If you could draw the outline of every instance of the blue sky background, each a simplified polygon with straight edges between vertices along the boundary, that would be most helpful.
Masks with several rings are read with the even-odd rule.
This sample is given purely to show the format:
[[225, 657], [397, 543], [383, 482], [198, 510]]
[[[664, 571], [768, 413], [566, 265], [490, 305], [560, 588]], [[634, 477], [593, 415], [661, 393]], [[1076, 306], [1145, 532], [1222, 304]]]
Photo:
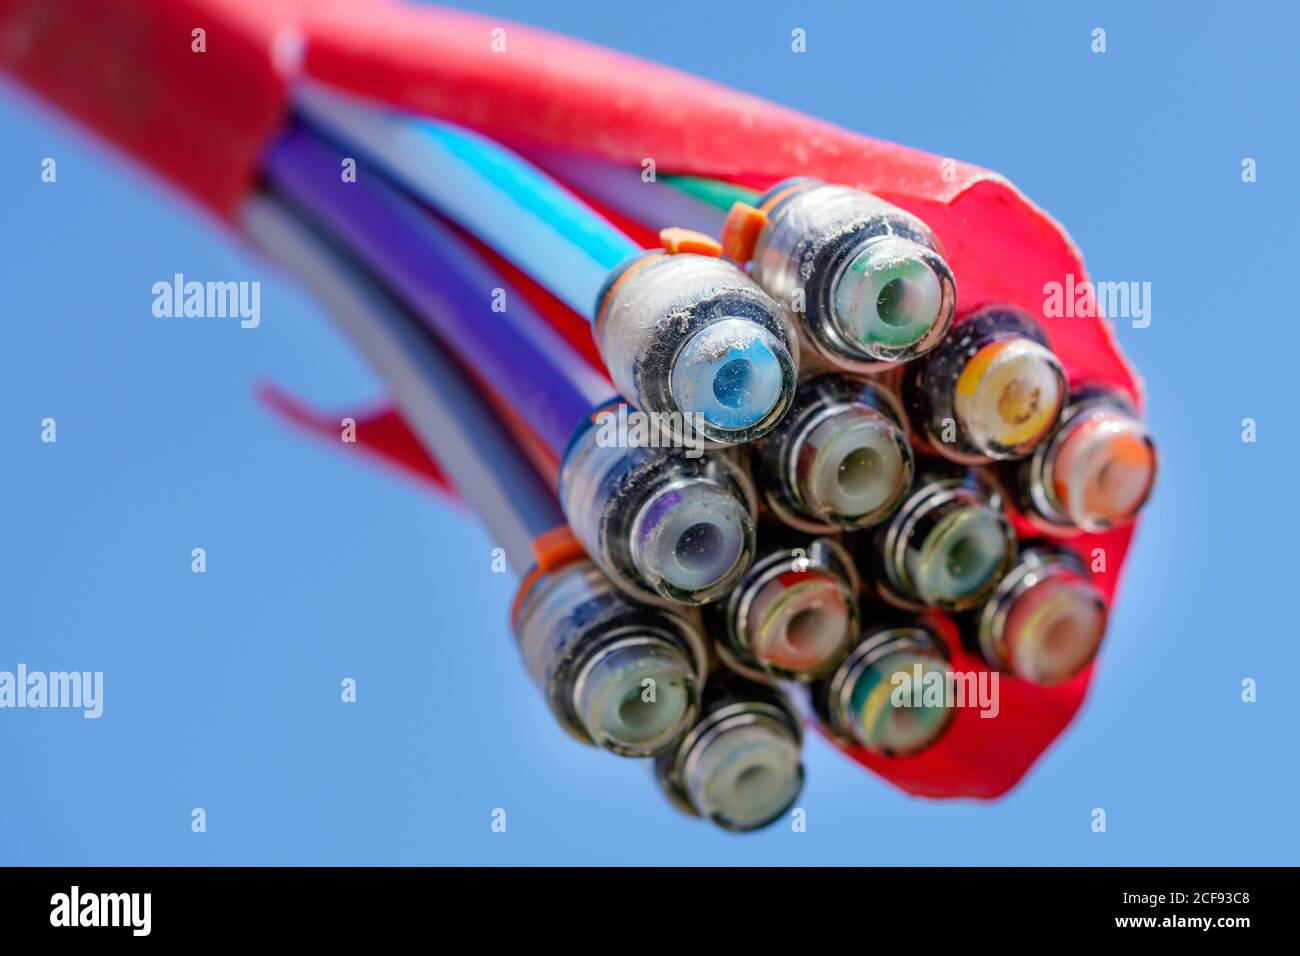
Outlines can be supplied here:
[[[586, 749], [561, 736], [520, 667], [505, 626], [513, 581], [487, 572], [490, 543], [477, 523], [408, 482], [287, 430], [254, 400], [254, 383], [270, 378], [330, 409], [378, 398], [382, 386], [304, 294], [190, 209], [9, 86], [0, 87], [0, 461], [0, 668], [105, 671], [105, 715], [96, 722], [69, 711], [0, 710], [0, 864], [426, 864], [449, 863], [1246, 864], [1299, 862], [1294, 679], [1300, 660], [1289, 599], [1295, 586], [1297, 145], [1297, 16], [1292, 5], [1042, 4], [794, 4], [778, 3], [542, 4], [494, 0], [486, 9], [677, 65], [862, 131], [1000, 170], [1068, 226], [1097, 279], [1152, 282], [1152, 325], [1119, 328], [1120, 342], [1146, 378], [1165, 471], [1137, 541], [1092, 694], [1079, 718], [1012, 795], [994, 804], [907, 799], [812, 738], [806, 747], [808, 832], [726, 836], [668, 808], [645, 767]], [[150, 285], [177, 272], [201, 279], [262, 279], [262, 327], [152, 318]], [[338, 702], [342, 677], [359, 681], [357, 705]], [[58, 184], [39, 182], [43, 156], [58, 158]], [[807, 29], [808, 53], [789, 53], [790, 29]], [[1090, 832], [1090, 808], [1107, 808], [1108, 833]], [[1108, 29], [1108, 53], [1089, 53], [1094, 26]], [[1258, 444], [1239, 441], [1243, 417], [1258, 419]], [[190, 550], [207, 548], [208, 573], [190, 573]], [[57, 445], [39, 442], [44, 417], [58, 419]], [[1240, 702], [1242, 677], [1258, 680], [1258, 703]], [[190, 832], [192, 807], [207, 809], [208, 833]], [[508, 810], [508, 833], [490, 832], [492, 808]], [[1239, 164], [1255, 157], [1259, 182], [1242, 184]]]

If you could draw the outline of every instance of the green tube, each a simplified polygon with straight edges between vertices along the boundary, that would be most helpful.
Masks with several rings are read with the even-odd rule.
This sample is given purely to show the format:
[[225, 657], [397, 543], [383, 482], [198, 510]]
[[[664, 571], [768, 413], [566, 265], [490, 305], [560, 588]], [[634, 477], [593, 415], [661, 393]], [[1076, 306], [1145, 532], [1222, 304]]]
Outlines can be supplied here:
[[761, 195], [758, 191], [736, 184], [721, 180], [703, 177], [661, 174], [658, 180], [685, 194], [725, 212], [729, 211], [735, 202], [743, 202], [753, 206]]

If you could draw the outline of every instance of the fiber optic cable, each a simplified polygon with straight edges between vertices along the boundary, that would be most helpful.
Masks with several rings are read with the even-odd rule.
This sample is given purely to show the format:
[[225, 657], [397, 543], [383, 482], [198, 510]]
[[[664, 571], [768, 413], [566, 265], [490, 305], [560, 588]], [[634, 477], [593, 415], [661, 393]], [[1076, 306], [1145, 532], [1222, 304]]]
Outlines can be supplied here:
[[663, 608], [654, 608], [632, 601], [591, 562], [581, 559], [530, 577], [521, 584], [512, 615], [512, 625], [528, 672], [563, 729], [580, 741], [593, 743], [620, 756], [646, 757], [665, 752], [693, 724], [708, 667], [707, 648], [693, 619]]
[[[564, 152], [633, 175], [622, 201], [630, 207], [647, 195], [635, 178], [643, 156], [654, 156], [664, 172], [634, 218], [659, 227], [679, 225], [728, 240], [725, 252], [765, 243], [799, 192], [817, 193], [816, 183], [798, 179], [784, 213], [775, 195], [740, 201], [764, 214], [719, 221], [722, 208], [684, 192], [677, 175], [765, 186], [793, 175], [858, 185], [881, 201], [859, 206], [849, 232], [880, 240], [912, 222], [898, 207], [916, 211], [950, 249], [965, 295], [1036, 310], [1045, 278], [1085, 274], [1078, 249], [1055, 221], [995, 173], [864, 137], [693, 76], [518, 24], [510, 24], [511, 55], [495, 56], [481, 40], [500, 20], [394, 3], [279, 4], [258, 0], [134, 0], [137, 30], [117, 30], [113, 0], [50, 1], [0, 5], [0, 27], [26, 39], [0, 48], [0, 67], [224, 219], [241, 206], [259, 177], [263, 152], [292, 110], [292, 92], [306, 77], [370, 97], [364, 102], [440, 117], [524, 150], [550, 170], [545, 151]], [[1081, 317], [1042, 323], [1071, 381], [1089, 386], [1070, 395], [1058, 419], [1022, 459], [989, 458], [1016, 519], [1052, 536], [1081, 535], [1079, 550], [1105, 545], [1109, 567], [1088, 585], [1109, 601], [1131, 537], [1130, 524], [1152, 489], [1156, 451], [1138, 411], [1142, 386], [1102, 319]], [[1011, 603], [1001, 627], [1006, 649], [978, 647], [986, 662], [1031, 677], [1003, 682], [1004, 707], [997, 721], [955, 719], [955, 732], [923, 761], [893, 761], [864, 745], [852, 757], [912, 794], [995, 798], [1011, 787], [1075, 714], [1089, 675], [1047, 686], [1064, 665], [1041, 666], [1058, 616], [1077, 631], [1067, 644], [1085, 647], [1088, 587], [1066, 600], [1047, 586]], [[767, 290], [803, 329], [815, 357], [864, 374], [909, 355], [889, 354], [869, 339], [906, 340], [929, 297], [924, 273], [888, 274], [895, 264], [866, 257], [840, 290], [801, 313], [775, 284]], [[956, 488], [931, 489], [924, 476], [899, 508], [874, 527], [899, 547], [866, 560], [867, 583], [881, 579], [903, 606], [931, 600], [886, 579], [888, 565], [909, 588], [920, 581], [951, 602], [991, 564], [993, 535], [965, 541], [939, 519]], [[603, 325], [620, 391], [635, 403], [677, 401], [670, 360], [686, 352], [683, 338], [655, 351], [613, 353], [629, 327], [652, 343], [670, 328]], [[786, 474], [760, 481], [773, 514], [810, 532], [841, 526], [823, 484], [809, 480], [786, 453]], [[516, 617], [517, 631], [571, 634], [584, 604], [538, 597], [549, 584], [577, 580], [549, 572], [536, 576]], [[1005, 418], [984, 429], [993, 438], [1025, 413], [1017, 392], [1003, 388], [980, 373], [966, 411]], [[640, 247], [651, 246], [643, 232], [617, 215], [622, 207], [561, 174]], [[88, 97], [86, 77], [112, 75], [121, 89], [162, 89], [163, 97]], [[698, 381], [734, 399], [750, 377], [707, 367]], [[998, 596], [1024, 572], [1025, 544], [984, 606], [957, 613], [975, 616], [1002, 605]], [[810, 219], [801, 239], [840, 251], [846, 234]], [[173, 41], [196, 23], [207, 24], [212, 42], [201, 58]], [[565, 724], [584, 737], [579, 709], [563, 689], [548, 694]], [[512, 410], [493, 395], [494, 407], [521, 444], [532, 409]], [[361, 178], [380, 179], [382, 167], [341, 137], [341, 155], [359, 157]], [[395, 427], [372, 447], [396, 458], [407, 433]], [[851, 460], [837, 442], [808, 440], [806, 452]], [[616, 694], [582, 713], [616, 716], [623, 702]], [[781, 254], [770, 273], [746, 251], [754, 277], [782, 276]], [[813, 256], [812, 289], [836, 279]], [[917, 452], [943, 435], [917, 431]], [[973, 516], [955, 524], [977, 533], [982, 521]], [[285, 37], [293, 37], [302, 56], [286, 56]], [[683, 210], [659, 222], [655, 206]], [[1003, 506], [994, 494], [981, 491], [990, 510]], [[828, 480], [839, 470], [826, 464], [815, 471]], [[560, 625], [549, 628], [543, 608], [553, 610]], [[760, 528], [759, 564], [769, 552]], [[657, 368], [643, 380], [628, 369]], [[614, 593], [606, 580], [591, 593]], [[886, 394], [903, 376], [883, 380]]]
[[978, 464], [1025, 457], [1046, 438], [1056, 424], [1068, 394], [1067, 378], [1040, 325], [1019, 309], [990, 304], [958, 319], [950, 336], [920, 360], [899, 370], [902, 394], [915, 431], [934, 452], [961, 463]]
[[691, 415], [709, 439], [725, 444], [745, 442], [770, 429], [783, 415], [793, 391], [796, 361], [782, 310], [742, 272], [724, 261], [689, 250], [677, 255], [648, 255], [534, 166], [498, 144], [446, 124], [393, 114], [354, 98], [312, 87], [299, 94], [298, 112], [346, 150], [359, 149], [369, 161], [509, 259], [578, 312], [593, 319], [601, 355], [618, 390], [643, 411]]
[[[943, 676], [951, 667], [943, 642], [922, 619], [868, 611], [868, 624], [854, 642], [854, 647], [833, 674], [809, 688], [813, 710], [832, 737], [844, 743], [854, 742], [874, 753], [891, 757], [913, 756], [935, 745], [956, 716], [953, 704], [946, 696], [937, 704], [920, 692], [931, 675]], [[896, 693], [902, 702], [902, 707], [895, 704]]]
[[936, 458], [919, 464], [912, 492], [902, 506], [861, 540], [864, 574], [881, 598], [895, 607], [915, 611], [932, 608], [954, 611], [969, 610], [986, 600], [1009, 568], [1015, 551], [1015, 533], [1002, 511], [1002, 498], [979, 474]]
[[774, 677], [807, 682], [821, 677], [838, 664], [857, 637], [859, 622], [858, 602], [859, 576], [851, 555], [835, 539], [794, 533], [771, 522], [760, 529], [759, 554], [753, 566], [725, 599], [703, 609], [706, 631], [714, 636], [719, 655], [734, 671], [752, 671], [760, 679]]
[[1090, 579], [1087, 567], [1072, 551], [1040, 541], [1023, 544], [1016, 560], [983, 608], [960, 617], [958, 623], [963, 641], [990, 665], [1042, 686], [1052, 686], [1074, 676], [1093, 659], [1103, 639], [1107, 622], [1107, 609], [1104, 599]]
[[1085, 385], [1074, 389], [1054, 428], [1026, 459], [1002, 464], [999, 475], [1021, 511], [1044, 533], [1062, 535], [1102, 531], [1130, 523], [1151, 495], [1157, 469], [1157, 454], [1153, 438], [1125, 395], [1114, 388]]
[[[302, 126], [289, 130], [266, 155], [266, 178], [312, 220], [352, 252], [473, 367], [510, 406], [527, 412], [537, 422], [536, 433], [562, 463], [557, 479], [558, 492], [571, 527], [594, 560], [621, 587], [640, 600], [702, 603], [723, 595], [746, 570], [753, 556], [755, 493], [748, 475], [727, 456], [702, 452], [694, 457], [669, 447], [678, 437], [671, 433], [652, 443], [634, 441], [636, 433], [622, 426], [630, 410], [610, 393], [609, 386], [556, 337], [519, 296], [436, 215], [377, 177], [340, 182], [336, 150]], [[498, 289], [506, 304], [500, 313], [490, 308]]]
[[898, 399], [880, 383], [836, 371], [811, 376], [799, 384], [791, 410], [780, 424], [755, 445], [755, 478], [770, 510], [787, 524], [812, 532], [864, 529], [880, 523], [900, 506], [912, 485], [914, 458], [904, 423], [905, 417]]
[[722, 671], [710, 676], [698, 720], [675, 747], [656, 758], [656, 778], [669, 801], [688, 814], [700, 816], [727, 830], [750, 831], [769, 825], [792, 807], [805, 780], [801, 756], [802, 726], [786, 697], [777, 688]]
[[[513, 622], [526, 666], [563, 727], [574, 736], [625, 756], [649, 756], [666, 748], [694, 721], [706, 664], [705, 647], [693, 623], [669, 611], [637, 605], [622, 595], [576, 548], [564, 545], [563, 522], [557, 503], [459, 369], [417, 322], [376, 288], [367, 277], [277, 199], [258, 196], [247, 203], [241, 220], [248, 234], [287, 269], [304, 280], [377, 368], [428, 450], [440, 460], [456, 488], [477, 511], [517, 572], [532, 569], [521, 586]], [[644, 698], [647, 679], [656, 690], [653, 701]]]
[[721, 247], [706, 237], [687, 236], [683, 251], [649, 252], [613, 270], [597, 297], [596, 334], [611, 378], [644, 410], [670, 410], [688, 417], [696, 431], [721, 444], [742, 444], [768, 433], [785, 415], [793, 396], [797, 366], [797, 345], [787, 319], [776, 302], [734, 265], [721, 259]]

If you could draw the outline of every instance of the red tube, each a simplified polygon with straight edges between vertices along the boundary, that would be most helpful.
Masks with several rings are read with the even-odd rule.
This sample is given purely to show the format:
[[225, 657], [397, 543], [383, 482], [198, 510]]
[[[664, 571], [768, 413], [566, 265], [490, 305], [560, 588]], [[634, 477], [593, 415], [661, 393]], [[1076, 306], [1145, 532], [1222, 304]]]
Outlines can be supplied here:
[[0, 0], [0, 68], [217, 214], [226, 217], [233, 214], [255, 180], [260, 153], [285, 116], [289, 87], [303, 48], [300, 13], [310, 0], [261, 0], [238, 3], [197, 0]]

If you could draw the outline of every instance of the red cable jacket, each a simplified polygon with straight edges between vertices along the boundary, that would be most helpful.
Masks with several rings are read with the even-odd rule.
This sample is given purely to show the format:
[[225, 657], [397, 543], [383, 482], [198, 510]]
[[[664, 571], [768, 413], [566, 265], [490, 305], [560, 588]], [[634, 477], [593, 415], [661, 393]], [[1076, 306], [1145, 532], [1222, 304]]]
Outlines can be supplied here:
[[[1000, 177], [976, 167], [873, 140], [666, 67], [499, 19], [369, 0], [0, 0], [0, 66], [225, 217], [230, 216], [257, 175], [258, 157], [283, 116], [294, 69], [361, 94], [464, 124], [505, 141], [567, 149], [636, 166], [651, 156], [661, 170], [728, 178], [760, 188], [787, 175], [807, 175], [868, 189], [922, 217], [938, 234], [958, 280], [963, 311], [990, 299], [1009, 302], [1041, 317], [1045, 283], [1087, 279], [1080, 255], [1060, 226]], [[1074, 716], [1090, 679], [1089, 672], [1060, 687], [1043, 690], [1002, 675], [1002, 714], [992, 721], [964, 709], [940, 744], [918, 757], [884, 760], [853, 747], [848, 754], [907, 792], [938, 797], [993, 797], [1012, 787]], [[1095, 380], [1119, 386], [1141, 401], [1139, 384], [1102, 319], [1044, 319], [1045, 328], [1073, 381]], [[376, 452], [438, 482], [439, 476], [412, 438], [386, 413], [359, 426], [358, 437]], [[1106, 549], [1102, 591], [1112, 597], [1132, 532], [1127, 530], [1072, 541], [1087, 559], [1095, 548]], [[544, 308], [549, 320], [590, 356], [590, 329]], [[191, 53], [190, 30], [206, 28], [208, 53]], [[946, 632], [957, 668], [982, 669], [952, 641]], [[494, 29], [505, 29], [505, 53], [493, 53]], [[321, 427], [338, 440], [332, 417]]]
[[[301, 53], [300, 13], [307, 0], [260, 0], [256, 2], [224, 3], [207, 0], [0, 0], [0, 68], [223, 217], [234, 212], [255, 178], [261, 152], [285, 116], [289, 84]], [[193, 30], [204, 29], [205, 52], [194, 52]]]
[[[818, 168], [828, 178], [851, 181], [867, 167], [879, 167], [874, 182], [902, 195], [925, 190], [936, 177], [935, 158], [914, 150], [857, 136], [830, 124], [686, 73], [617, 52], [499, 18], [428, 7], [392, 4], [382, 17], [341, 7], [312, 13], [306, 71], [315, 77], [420, 112], [446, 117], [507, 141], [564, 147], [639, 166], [644, 157], [653, 157], [661, 170], [711, 175], [778, 178]], [[957, 184], [982, 171], [958, 163]], [[494, 30], [504, 30], [505, 52], [493, 52]]]

